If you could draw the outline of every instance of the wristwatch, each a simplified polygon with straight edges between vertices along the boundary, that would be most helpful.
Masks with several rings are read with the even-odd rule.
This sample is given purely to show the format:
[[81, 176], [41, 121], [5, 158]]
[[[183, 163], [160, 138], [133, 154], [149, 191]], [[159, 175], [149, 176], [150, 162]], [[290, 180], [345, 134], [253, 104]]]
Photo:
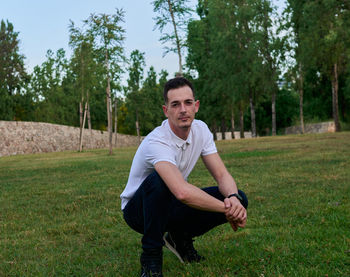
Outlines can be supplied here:
[[242, 204], [243, 199], [239, 194], [235, 193], [231, 194], [226, 198], [236, 197]]

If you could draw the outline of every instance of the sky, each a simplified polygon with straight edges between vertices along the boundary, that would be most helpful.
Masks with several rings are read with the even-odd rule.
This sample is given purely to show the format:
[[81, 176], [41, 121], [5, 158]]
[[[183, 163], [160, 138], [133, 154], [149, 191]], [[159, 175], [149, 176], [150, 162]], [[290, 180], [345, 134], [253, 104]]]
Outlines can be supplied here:
[[[110, 14], [114, 13], [115, 8], [122, 8], [125, 12], [125, 22], [123, 26], [126, 31], [126, 39], [124, 45], [127, 58], [133, 50], [137, 49], [145, 53], [146, 65], [146, 71], [153, 65], [158, 74], [163, 68], [169, 72], [169, 77], [173, 76], [178, 69], [178, 59], [175, 54], [170, 53], [163, 57], [163, 45], [159, 42], [160, 34], [158, 29], [154, 30], [154, 20], [155, 14], [153, 11], [152, 0], [0, 0], [0, 19], [7, 20], [12, 23], [16, 32], [19, 32], [20, 48], [20, 53], [26, 57], [25, 62], [26, 68], [28, 72], [32, 72], [34, 66], [42, 64], [46, 59], [46, 53], [49, 49], [55, 52], [62, 47], [65, 50], [69, 58], [72, 52], [68, 44], [69, 40], [69, 32], [68, 28], [71, 19], [77, 27], [81, 27], [83, 20], [88, 18], [91, 13], [103, 13]], [[190, 0], [190, 5], [194, 8], [197, 2], [196, 0]], [[274, 0], [276, 4], [281, 5], [282, 0]]]

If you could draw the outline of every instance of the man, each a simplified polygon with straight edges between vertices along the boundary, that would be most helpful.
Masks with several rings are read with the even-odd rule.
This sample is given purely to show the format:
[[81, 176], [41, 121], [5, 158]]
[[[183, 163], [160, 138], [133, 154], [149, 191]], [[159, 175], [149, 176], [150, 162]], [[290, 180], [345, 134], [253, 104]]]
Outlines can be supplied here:
[[[202, 258], [193, 247], [193, 238], [201, 235], [221, 224], [229, 222], [234, 231], [246, 225], [248, 200], [242, 191], [238, 191], [234, 180], [225, 167], [217, 152], [213, 137], [205, 123], [194, 119], [199, 107], [199, 101], [195, 100], [194, 91], [191, 83], [183, 77], [178, 77], [168, 81], [164, 88], [164, 102], [163, 111], [168, 119], [163, 121], [162, 125], [156, 128], [143, 140], [134, 157], [127, 185], [121, 196], [124, 219], [131, 228], [142, 234], [141, 276], [162, 276], [162, 248], [164, 244], [183, 262], [199, 262]], [[216, 181], [218, 186], [201, 189], [187, 182], [187, 178], [198, 160], [200, 155], [205, 165]]]

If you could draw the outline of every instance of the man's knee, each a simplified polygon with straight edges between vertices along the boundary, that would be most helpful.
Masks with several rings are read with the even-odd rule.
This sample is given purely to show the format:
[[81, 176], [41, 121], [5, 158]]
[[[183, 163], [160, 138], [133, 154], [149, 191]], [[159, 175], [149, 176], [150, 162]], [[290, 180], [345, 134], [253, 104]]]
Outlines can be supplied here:
[[246, 195], [243, 191], [239, 190], [238, 189], [238, 193], [242, 198], [241, 204], [244, 206], [245, 209], [249, 208], [248, 207], [248, 199]]
[[211, 186], [213, 187], [208, 187], [201, 189], [204, 191], [213, 197], [214, 197], [219, 200], [223, 201], [225, 197], [222, 195], [218, 188], [218, 186]]

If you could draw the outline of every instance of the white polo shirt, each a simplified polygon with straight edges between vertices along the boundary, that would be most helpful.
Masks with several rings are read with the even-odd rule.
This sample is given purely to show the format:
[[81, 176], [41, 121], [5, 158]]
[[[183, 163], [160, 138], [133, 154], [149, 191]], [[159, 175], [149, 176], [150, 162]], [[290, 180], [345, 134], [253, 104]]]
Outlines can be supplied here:
[[183, 140], [174, 134], [169, 125], [168, 120], [164, 120], [160, 126], [156, 128], [143, 140], [136, 153], [133, 160], [127, 184], [121, 195], [121, 207], [124, 209], [129, 200], [132, 198], [136, 191], [149, 174], [153, 171], [156, 163], [162, 161], [166, 161], [176, 165], [186, 181], [201, 154], [203, 156], [218, 152], [217, 151], [213, 138], [213, 136], [208, 127], [203, 121], [195, 120], [192, 123], [190, 132], [187, 140]]

